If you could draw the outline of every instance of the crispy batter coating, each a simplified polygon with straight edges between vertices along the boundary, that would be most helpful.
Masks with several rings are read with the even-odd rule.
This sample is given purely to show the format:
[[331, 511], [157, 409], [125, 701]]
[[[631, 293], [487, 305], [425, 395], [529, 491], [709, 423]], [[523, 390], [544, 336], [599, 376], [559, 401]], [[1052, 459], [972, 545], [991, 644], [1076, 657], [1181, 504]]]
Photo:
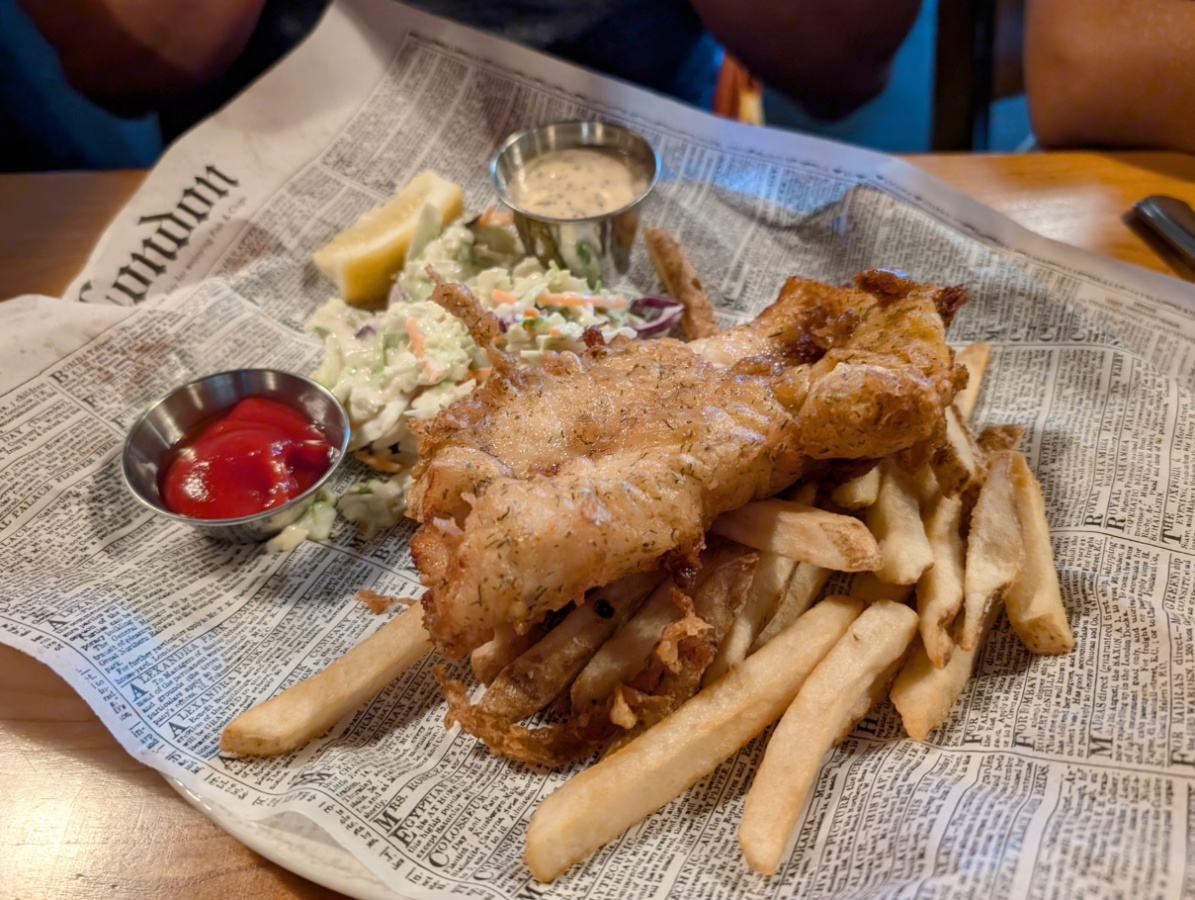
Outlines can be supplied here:
[[855, 288], [834, 288], [803, 279], [789, 279], [777, 302], [751, 323], [687, 345], [671, 339], [603, 343], [595, 332], [583, 354], [547, 353], [543, 366], [516, 371], [505, 365], [473, 297], [463, 286], [440, 284], [432, 298], [464, 319], [496, 364], [488, 382], [416, 428], [420, 456], [407, 512], [423, 524], [411, 547], [425, 584], [426, 625], [442, 651], [457, 657], [480, 645], [504, 622], [523, 629], [594, 588], [665, 561], [680, 568], [700, 551], [707, 526], [720, 513], [772, 495], [799, 478], [806, 457], [863, 459], [884, 456], [932, 437], [959, 383], [937, 304], [944, 291], [888, 273], [864, 273]]

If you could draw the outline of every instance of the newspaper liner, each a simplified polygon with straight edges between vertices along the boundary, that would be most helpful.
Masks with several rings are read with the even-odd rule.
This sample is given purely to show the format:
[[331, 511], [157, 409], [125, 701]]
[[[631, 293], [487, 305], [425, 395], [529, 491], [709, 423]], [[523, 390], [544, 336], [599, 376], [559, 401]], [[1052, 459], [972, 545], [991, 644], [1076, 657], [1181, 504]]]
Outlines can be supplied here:
[[[0, 599], [0, 640], [50, 663], [86, 699], [128, 751], [243, 823], [309, 818], [401, 897], [580, 897], [969, 896], [1195, 897], [1195, 298], [1189, 285], [1039, 238], [895, 159], [788, 133], [737, 126], [386, 1], [342, 0], [305, 44], [236, 101], [174, 146], [111, 226], [63, 301], [26, 297], [0, 307]], [[663, 179], [645, 220], [676, 233], [730, 324], [764, 307], [791, 273], [837, 282], [868, 266], [897, 267], [924, 281], [968, 284], [973, 300], [955, 319], [951, 341], [992, 341], [993, 357], [974, 420], [1024, 424], [1024, 448], [1043, 485], [1076, 650], [1063, 658], [1031, 658], [1005, 625], [997, 629], [951, 719], [923, 745], [907, 740], [890, 705], [879, 707], [826, 762], [780, 874], [768, 880], [747, 870], [732, 839], [763, 739], [756, 740], [694, 788], [551, 886], [536, 885], [520, 861], [525, 826], [537, 801], [567, 778], [494, 758], [472, 739], [442, 729], [443, 705], [426, 662], [323, 737], [286, 758], [220, 759], [217, 735], [231, 716], [327, 664], [384, 621], [349, 599], [359, 586], [410, 597], [420, 592], [402, 527], [368, 541], [347, 527], [287, 554], [217, 544], [146, 514], [122, 488], [117, 455], [134, 416], [171, 386], [202, 374], [251, 364], [310, 371], [321, 348], [300, 326], [331, 290], [309, 263], [311, 250], [424, 166], [462, 183], [469, 211], [494, 202], [484, 163], [504, 134], [542, 121], [588, 116], [616, 119], [647, 135], [664, 159]], [[640, 248], [628, 281], [650, 292], [656, 281]]]

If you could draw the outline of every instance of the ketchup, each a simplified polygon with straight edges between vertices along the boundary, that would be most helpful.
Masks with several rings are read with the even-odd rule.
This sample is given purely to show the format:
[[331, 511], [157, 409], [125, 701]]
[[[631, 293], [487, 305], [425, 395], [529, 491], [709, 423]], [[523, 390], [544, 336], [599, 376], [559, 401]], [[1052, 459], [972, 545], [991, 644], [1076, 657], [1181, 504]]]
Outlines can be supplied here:
[[221, 519], [245, 516], [277, 506], [309, 489], [329, 467], [334, 451], [320, 427], [299, 410], [279, 402], [260, 397], [250, 397], [238, 403], [229, 414], [207, 421], [172, 449], [160, 481], [161, 494], [168, 508], [175, 513], [201, 519]]

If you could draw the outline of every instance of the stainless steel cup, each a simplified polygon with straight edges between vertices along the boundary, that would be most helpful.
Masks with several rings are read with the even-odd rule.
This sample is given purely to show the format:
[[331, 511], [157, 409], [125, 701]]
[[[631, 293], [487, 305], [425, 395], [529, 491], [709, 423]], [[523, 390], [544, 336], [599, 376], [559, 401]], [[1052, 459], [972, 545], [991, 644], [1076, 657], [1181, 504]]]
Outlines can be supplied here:
[[[655, 185], [660, 167], [659, 155], [643, 137], [619, 125], [595, 121], [567, 121], [549, 124], [513, 134], [505, 140], [492, 158], [491, 170], [499, 198], [512, 209], [516, 226], [525, 248], [545, 265], [554, 262], [594, 284], [599, 280], [604, 284], [612, 283], [629, 268], [631, 247], [638, 227], [640, 207]], [[636, 199], [618, 210], [594, 217], [573, 219], [554, 218], [527, 212], [514, 200], [510, 186], [522, 168], [535, 158], [551, 152], [580, 147], [600, 148], [620, 153], [641, 167], [647, 178], [647, 186]]]
[[[123, 448], [122, 464], [125, 483], [140, 502], [162, 516], [191, 526], [212, 537], [230, 541], [251, 542], [267, 540], [295, 522], [310, 506], [319, 488], [326, 482], [346, 455], [351, 426], [346, 410], [333, 394], [311, 379], [277, 370], [245, 369], [210, 375], [176, 389], [148, 409], [131, 428]], [[335, 452], [328, 469], [310, 489], [283, 504], [253, 515], [227, 519], [200, 519], [174, 513], [167, 508], [159, 489], [159, 477], [166, 454], [204, 421], [231, 410], [239, 401], [251, 396], [265, 397], [300, 409], [322, 428]]]

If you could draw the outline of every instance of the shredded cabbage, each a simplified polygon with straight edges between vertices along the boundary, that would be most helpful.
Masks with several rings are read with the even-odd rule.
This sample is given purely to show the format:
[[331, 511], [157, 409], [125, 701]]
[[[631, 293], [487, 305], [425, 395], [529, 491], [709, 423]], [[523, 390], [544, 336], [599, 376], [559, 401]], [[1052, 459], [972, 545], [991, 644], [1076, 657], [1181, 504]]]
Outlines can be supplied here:
[[346, 519], [360, 525], [368, 539], [380, 528], [392, 527], [400, 521], [406, 508], [407, 492], [412, 480], [409, 469], [389, 479], [371, 479], [354, 485], [338, 500], [337, 509]]
[[[426, 271], [429, 265], [446, 281], [464, 282], [503, 325], [503, 347], [528, 365], [541, 363], [546, 350], [582, 352], [584, 330], [596, 325], [608, 341], [619, 335], [634, 337], [647, 320], [632, 312], [623, 294], [592, 288], [584, 279], [554, 265], [545, 268], [536, 258], [527, 256], [512, 224], [452, 223], [440, 231], [438, 217], [421, 217], [413, 253], [398, 276], [385, 311], [374, 312], [352, 307], [339, 298], [331, 298], [312, 317], [306, 327], [324, 340], [324, 359], [312, 377], [333, 392], [348, 410], [352, 429], [349, 447], [369, 462], [387, 470], [415, 464], [416, 456], [410, 420], [433, 418], [439, 410], [471, 392], [489, 374], [490, 362], [459, 320], [429, 300], [435, 285]], [[397, 523], [401, 516], [410, 475], [405, 472], [394, 480], [373, 479], [351, 489], [338, 503], [340, 513], [369, 532]], [[402, 505], [393, 493], [401, 487]]]

